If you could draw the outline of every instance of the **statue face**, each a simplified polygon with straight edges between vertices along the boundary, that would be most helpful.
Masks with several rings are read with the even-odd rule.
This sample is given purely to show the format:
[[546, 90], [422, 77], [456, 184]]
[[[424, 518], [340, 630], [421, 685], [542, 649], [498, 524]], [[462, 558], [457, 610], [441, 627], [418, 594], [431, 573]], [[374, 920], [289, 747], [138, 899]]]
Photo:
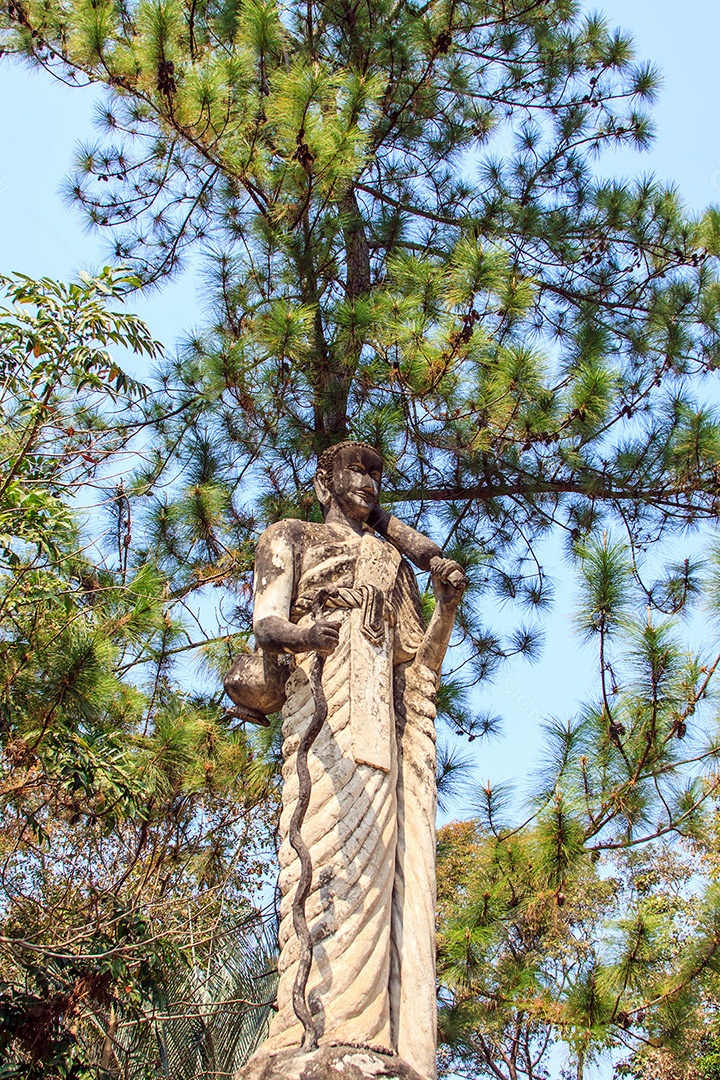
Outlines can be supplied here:
[[333, 485], [332, 500], [350, 520], [361, 524], [366, 521], [372, 509], [378, 502], [380, 493], [382, 474], [382, 460], [378, 454], [371, 450], [360, 447], [344, 446], [338, 452], [333, 464]]

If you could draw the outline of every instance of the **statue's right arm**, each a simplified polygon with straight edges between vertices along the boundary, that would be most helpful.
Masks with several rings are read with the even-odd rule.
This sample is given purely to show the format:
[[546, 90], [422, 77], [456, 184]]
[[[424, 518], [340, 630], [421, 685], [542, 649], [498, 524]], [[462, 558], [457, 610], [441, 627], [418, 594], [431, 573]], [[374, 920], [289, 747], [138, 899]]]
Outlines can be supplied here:
[[295, 554], [295, 547], [302, 539], [294, 534], [297, 523], [286, 520], [270, 527], [261, 536], [256, 549], [253, 629], [257, 644], [262, 650], [272, 653], [297, 653], [316, 651], [326, 654], [333, 651], [339, 641], [339, 633], [335, 626], [325, 620], [318, 620], [309, 626], [301, 627], [290, 621], [290, 612], [293, 598]]
[[461, 566], [451, 560], [443, 559], [442, 550], [437, 543], [404, 522], [389, 513], [378, 505], [372, 511], [368, 519], [368, 524], [391, 543], [403, 555], [421, 570], [431, 572], [434, 576], [446, 574], [449, 584], [462, 591], [468, 584]]

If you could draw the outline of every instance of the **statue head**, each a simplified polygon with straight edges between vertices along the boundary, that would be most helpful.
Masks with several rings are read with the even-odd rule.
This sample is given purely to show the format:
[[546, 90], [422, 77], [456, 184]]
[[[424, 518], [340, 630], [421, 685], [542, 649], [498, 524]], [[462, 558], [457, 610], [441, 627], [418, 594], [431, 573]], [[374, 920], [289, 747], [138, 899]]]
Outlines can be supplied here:
[[382, 477], [383, 460], [378, 451], [369, 445], [358, 441], [344, 441], [330, 447], [320, 456], [314, 480], [315, 491], [326, 517], [333, 504], [347, 517], [359, 524], [364, 523], [378, 502]]

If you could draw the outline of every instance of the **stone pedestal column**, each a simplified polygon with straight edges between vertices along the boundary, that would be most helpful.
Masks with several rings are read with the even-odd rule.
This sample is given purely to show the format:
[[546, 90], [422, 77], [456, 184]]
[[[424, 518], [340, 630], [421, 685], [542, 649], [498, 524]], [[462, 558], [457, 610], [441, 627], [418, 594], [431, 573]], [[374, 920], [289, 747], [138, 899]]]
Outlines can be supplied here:
[[247, 1065], [237, 1072], [233, 1080], [422, 1080], [418, 1073], [396, 1055], [384, 1054], [368, 1048], [345, 1045], [330, 1046], [326, 1044], [314, 1051], [304, 1052], [299, 1049], [290, 1049], [266, 1055], [256, 1054]]

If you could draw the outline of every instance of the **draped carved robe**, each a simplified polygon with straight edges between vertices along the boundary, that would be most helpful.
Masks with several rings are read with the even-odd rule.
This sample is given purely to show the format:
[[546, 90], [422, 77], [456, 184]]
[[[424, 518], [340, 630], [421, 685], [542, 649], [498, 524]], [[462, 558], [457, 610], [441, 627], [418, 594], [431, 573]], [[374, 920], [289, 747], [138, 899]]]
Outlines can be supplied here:
[[[420, 661], [424, 631], [414, 573], [392, 545], [367, 532], [360, 536], [348, 527], [286, 520], [269, 527], [260, 539], [256, 557], [255, 621], [275, 614], [304, 626], [310, 620], [321, 589], [334, 591], [322, 614], [340, 627], [339, 645], [324, 661], [323, 684], [329, 715], [310, 751], [311, 797], [301, 832], [312, 861], [313, 879], [305, 910], [313, 944], [313, 959], [307, 987], [308, 1002], [322, 1043], [346, 1043], [395, 1052], [427, 1080], [435, 1076], [436, 1016], [434, 923], [435, 891], [435, 673]], [[300, 738], [315, 708], [308, 678], [313, 654], [299, 654], [288, 682], [283, 727], [284, 783], [281, 822], [280, 877], [281, 909], [278, 1007], [262, 1054], [301, 1044], [303, 1031], [291, 1005], [299, 952], [291, 911], [300, 865], [286, 835], [299, 790], [294, 760]]]

